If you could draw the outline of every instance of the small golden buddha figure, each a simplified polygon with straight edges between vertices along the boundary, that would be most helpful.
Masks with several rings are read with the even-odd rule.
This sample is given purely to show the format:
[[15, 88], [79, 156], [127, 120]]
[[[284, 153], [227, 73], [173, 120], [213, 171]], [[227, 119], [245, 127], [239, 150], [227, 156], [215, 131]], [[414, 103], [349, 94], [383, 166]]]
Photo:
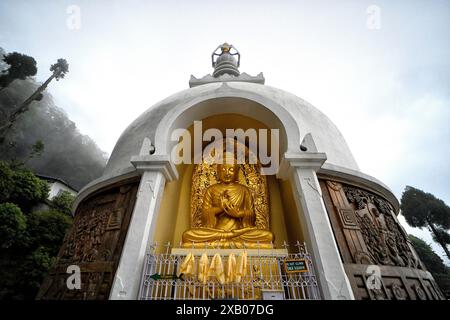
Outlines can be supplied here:
[[202, 223], [201, 227], [191, 229], [184, 232], [182, 236], [183, 247], [188, 247], [205, 248], [205, 245], [222, 248], [243, 248], [244, 246], [248, 248], [272, 248], [273, 234], [268, 230], [258, 229], [255, 224], [256, 217], [251, 193], [248, 187], [243, 185], [238, 182], [238, 175], [239, 165], [232, 161], [224, 161], [224, 163], [216, 165], [219, 182], [208, 187], [205, 192], [201, 212]]

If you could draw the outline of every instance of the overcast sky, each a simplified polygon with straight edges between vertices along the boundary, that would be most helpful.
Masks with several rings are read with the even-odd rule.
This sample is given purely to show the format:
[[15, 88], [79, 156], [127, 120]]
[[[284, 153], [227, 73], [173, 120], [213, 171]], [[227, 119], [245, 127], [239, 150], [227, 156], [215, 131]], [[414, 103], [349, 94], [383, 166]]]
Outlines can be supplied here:
[[[70, 71], [65, 79], [51, 84], [48, 90], [82, 132], [91, 136], [104, 151], [110, 153], [122, 131], [146, 109], [173, 93], [187, 88], [190, 74], [200, 77], [211, 72], [210, 55], [217, 45], [226, 41], [233, 44], [241, 53], [241, 71], [254, 75], [262, 71], [266, 78], [266, 84], [286, 90], [308, 101], [329, 116], [342, 132], [362, 171], [384, 181], [400, 199], [405, 185], [411, 185], [435, 195], [450, 204], [450, 172], [448, 163], [450, 154], [450, 1], [260, 1], [111, 1], [90, 0], [84, 1], [0, 0], [0, 45], [8, 52], [17, 51], [33, 56], [38, 62], [38, 80], [43, 81], [50, 75], [49, 66], [61, 57], [68, 59]], [[431, 238], [426, 230], [413, 230], [403, 223], [407, 230], [431, 243]], [[443, 257], [443, 250], [433, 244], [434, 249]]]

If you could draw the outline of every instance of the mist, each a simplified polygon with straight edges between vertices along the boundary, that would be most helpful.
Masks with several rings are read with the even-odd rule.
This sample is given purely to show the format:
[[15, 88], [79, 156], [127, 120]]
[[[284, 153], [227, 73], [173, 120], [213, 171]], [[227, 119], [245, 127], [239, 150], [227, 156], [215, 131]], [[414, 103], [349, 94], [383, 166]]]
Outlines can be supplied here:
[[[28, 111], [21, 115], [7, 133], [5, 142], [0, 145], [0, 159], [5, 160], [17, 159], [22, 161], [37, 174], [52, 176], [63, 180], [74, 188], [78, 190], [91, 181], [99, 177], [102, 173], [108, 157], [89, 136], [81, 134], [74, 122], [70, 120], [63, 109], [55, 105], [51, 95], [46, 90], [41, 101], [33, 101]], [[0, 92], [0, 115], [1, 123], [5, 119], [41, 85], [33, 79], [16, 80], [5, 89]], [[45, 144], [43, 154], [29, 159], [31, 147], [39, 139]], [[55, 81], [50, 85], [63, 85], [64, 78], [60, 83]], [[0, 60], [5, 52], [0, 47]], [[0, 70], [6, 68], [4, 64], [0, 66]]]

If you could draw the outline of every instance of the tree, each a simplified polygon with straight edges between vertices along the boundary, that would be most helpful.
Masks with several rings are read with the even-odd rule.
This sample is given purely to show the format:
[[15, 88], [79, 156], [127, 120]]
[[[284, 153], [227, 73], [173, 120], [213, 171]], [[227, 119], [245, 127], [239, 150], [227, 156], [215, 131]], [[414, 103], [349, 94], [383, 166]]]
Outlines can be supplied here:
[[14, 162], [0, 161], [0, 279], [0, 300], [7, 299], [34, 299], [39, 287], [51, 266], [59, 250], [66, 231], [72, 223], [72, 217], [65, 212], [66, 206], [71, 205], [70, 198], [64, 195], [57, 199], [50, 210], [44, 211], [32, 211], [36, 204], [47, 201], [49, 188], [46, 182], [41, 180], [25, 167], [23, 162]]
[[64, 78], [68, 70], [69, 65], [65, 59], [58, 59], [56, 64], [51, 65], [50, 70], [52, 74], [33, 94], [20, 105], [18, 109], [13, 112], [9, 117], [5, 124], [0, 127], [0, 143], [4, 140], [6, 133], [12, 126], [19, 116], [28, 110], [31, 103], [35, 100], [40, 101], [42, 98], [42, 93], [46, 88], [50, 82], [54, 79], [58, 80]]
[[449, 246], [450, 242], [450, 234], [445, 230], [439, 227], [436, 227], [435, 230], [435, 234], [433, 234], [433, 240], [436, 242], [442, 242]]
[[0, 204], [0, 247], [3, 248], [10, 248], [21, 236], [25, 230], [26, 226], [26, 219], [20, 208], [16, 205], [8, 202]]
[[0, 202], [11, 202], [19, 206], [22, 211], [30, 211], [34, 205], [41, 202], [45, 202], [48, 196], [49, 188], [47, 182], [42, 180], [37, 177], [21, 163], [16, 163], [4, 161], [0, 161], [0, 184], [3, 188], [0, 192]]
[[29, 156], [27, 160], [29, 160], [35, 157], [36, 156], [41, 156], [43, 152], [45, 147], [43, 142], [39, 138], [31, 147], [31, 151]]
[[32, 243], [36, 244], [36, 247], [40, 246], [45, 247], [50, 256], [55, 257], [58, 253], [63, 238], [67, 229], [72, 223], [72, 217], [62, 212], [50, 209], [52, 210], [34, 212], [30, 213], [27, 220], [27, 235]]
[[428, 226], [433, 235], [434, 240], [441, 245], [450, 260], [450, 252], [446, 245], [450, 244], [450, 238], [447, 231], [450, 227], [450, 207], [430, 193], [426, 193], [421, 190], [409, 186], [408, 185], [402, 195], [401, 202], [401, 207], [402, 213], [410, 226], [422, 228]]
[[12, 82], [17, 79], [23, 80], [30, 76], [34, 76], [37, 72], [36, 62], [34, 58], [26, 55], [15, 52], [7, 54], [3, 57], [3, 61], [9, 65], [9, 68], [4, 71], [0, 76], [0, 91], [6, 88]]
[[450, 268], [445, 265], [440, 257], [432, 250], [431, 246], [421, 239], [411, 235], [408, 236], [415, 250], [424, 264], [428, 271], [431, 273], [441, 289], [445, 292], [450, 292]]
[[34, 299], [43, 280], [43, 275], [46, 275], [48, 271], [51, 267], [55, 259], [55, 255], [48, 251], [50, 250], [44, 246], [39, 246], [38, 248], [24, 258], [22, 263], [19, 268], [22, 275], [15, 283], [17, 289], [15, 291], [17, 292], [14, 298], [19, 299], [27, 299], [29, 300]]
[[62, 193], [54, 197], [51, 202], [51, 207], [56, 210], [60, 212], [64, 213], [70, 216], [73, 203], [75, 199], [75, 198], [72, 194], [67, 191], [63, 191]]
[[[106, 162], [107, 156], [95, 143], [91, 138], [80, 133], [74, 122], [70, 120], [64, 110], [56, 106], [50, 94], [45, 94], [45, 97], [34, 105], [16, 121], [5, 137], [5, 143], [0, 144], [0, 160], [6, 160], [17, 159], [26, 163], [27, 167], [40, 174], [57, 177], [67, 182], [76, 189], [79, 189], [102, 174]], [[0, 95], [0, 122], [7, 118], [15, 109], [14, 105], [18, 105], [35, 91], [39, 85], [33, 79], [23, 81], [17, 81], [8, 88], [8, 94]], [[41, 140], [45, 145], [45, 150], [40, 157], [35, 156], [31, 158], [30, 151], [37, 140]]]
[[9, 162], [4, 161], [0, 161], [0, 203], [8, 200], [12, 191], [12, 187], [14, 183], [14, 172], [12, 168], [11, 167], [11, 163]]
[[34, 175], [32, 171], [23, 166], [23, 163], [0, 161], [0, 186], [2, 187], [0, 191], [0, 202], [12, 202], [16, 204], [23, 210], [28, 210], [35, 204], [41, 202], [45, 202], [48, 196], [49, 188], [47, 182], [40, 179]]

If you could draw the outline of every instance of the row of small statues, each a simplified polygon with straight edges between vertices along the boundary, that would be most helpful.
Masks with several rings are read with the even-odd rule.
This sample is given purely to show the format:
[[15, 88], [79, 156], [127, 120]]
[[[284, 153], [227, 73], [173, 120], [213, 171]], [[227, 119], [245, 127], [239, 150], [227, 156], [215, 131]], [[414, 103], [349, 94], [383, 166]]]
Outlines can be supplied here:
[[247, 252], [243, 251], [237, 258], [233, 253], [230, 254], [226, 263], [226, 268], [225, 268], [220, 254], [216, 253], [210, 262], [207, 254], [203, 252], [197, 264], [194, 254], [190, 253], [185, 257], [178, 271], [178, 277], [182, 276], [185, 277], [193, 277], [197, 276], [198, 281], [199, 281], [205, 285], [210, 278], [215, 278], [221, 285], [229, 283], [240, 283], [246, 274], [247, 264]]

